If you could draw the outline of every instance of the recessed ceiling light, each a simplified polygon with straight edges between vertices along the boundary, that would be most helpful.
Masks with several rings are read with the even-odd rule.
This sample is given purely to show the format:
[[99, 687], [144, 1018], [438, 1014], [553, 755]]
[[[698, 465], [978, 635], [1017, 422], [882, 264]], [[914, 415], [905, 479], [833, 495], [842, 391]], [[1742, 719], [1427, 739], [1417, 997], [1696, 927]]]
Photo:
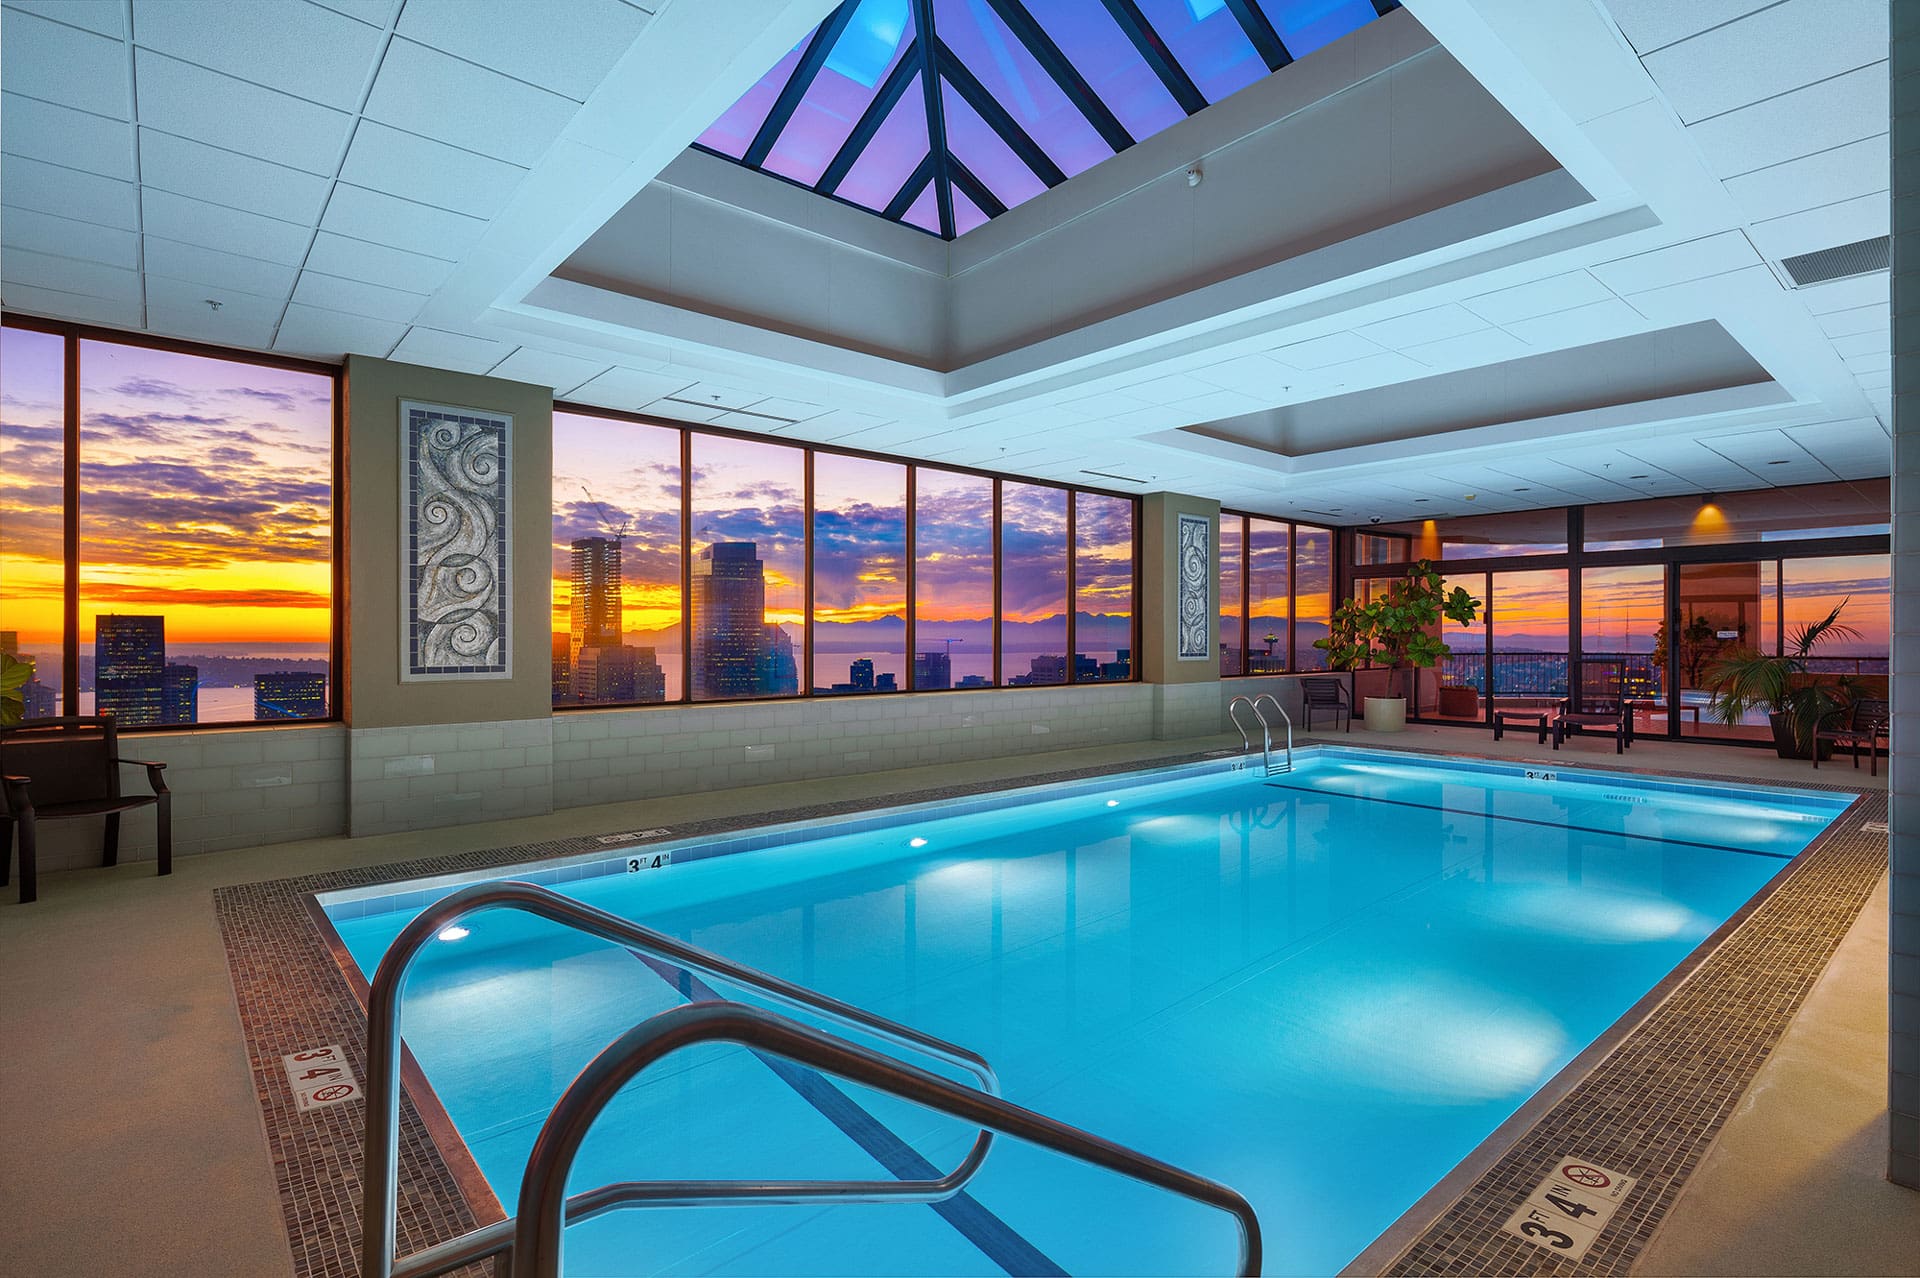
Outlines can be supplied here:
[[1414, 499], [1415, 504], [1423, 504], [1427, 503], [1431, 499], [1420, 498], [1422, 499]]
[[1517, 493], [1531, 492], [1531, 487], [1516, 487], [1513, 491]]
[[1788, 459], [1781, 459], [1779, 460], [1773, 460], [1766, 463], [1769, 465], [1780, 465], [1789, 464]]
[[1651, 477], [1645, 474], [1644, 474], [1628, 475], [1629, 480], [1643, 480], [1648, 479]]

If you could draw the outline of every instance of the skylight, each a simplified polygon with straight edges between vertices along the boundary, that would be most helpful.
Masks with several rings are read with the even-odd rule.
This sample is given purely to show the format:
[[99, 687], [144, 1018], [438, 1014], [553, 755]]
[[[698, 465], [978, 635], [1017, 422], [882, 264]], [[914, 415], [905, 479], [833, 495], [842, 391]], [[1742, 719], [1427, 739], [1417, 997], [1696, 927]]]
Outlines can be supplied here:
[[1401, 0], [846, 0], [697, 139], [701, 149], [950, 240], [1398, 7]]

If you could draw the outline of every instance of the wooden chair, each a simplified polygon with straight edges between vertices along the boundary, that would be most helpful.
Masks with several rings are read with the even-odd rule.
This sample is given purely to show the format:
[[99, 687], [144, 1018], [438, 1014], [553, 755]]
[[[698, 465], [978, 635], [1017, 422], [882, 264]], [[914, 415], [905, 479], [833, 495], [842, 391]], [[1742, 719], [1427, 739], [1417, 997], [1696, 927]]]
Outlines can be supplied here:
[[1336, 677], [1309, 677], [1301, 681], [1304, 712], [1306, 721], [1305, 731], [1312, 732], [1314, 708], [1333, 709], [1344, 724], [1346, 731], [1351, 732], [1352, 703], [1343, 680]]
[[1581, 702], [1582, 710], [1572, 710], [1570, 699], [1562, 699], [1552, 721], [1553, 748], [1558, 751], [1568, 735], [1592, 730], [1613, 735], [1618, 755], [1633, 744], [1632, 706], [1627, 702], [1587, 698]]
[[[103, 866], [117, 864], [121, 812], [152, 804], [156, 811], [159, 875], [172, 872], [171, 797], [162, 775], [165, 763], [119, 758], [116, 723], [111, 713], [101, 715], [30, 720], [11, 728], [0, 728], [0, 888], [7, 884], [11, 869], [14, 826], [19, 825], [20, 901], [27, 904], [37, 897], [36, 849], [38, 821], [105, 816]], [[122, 795], [119, 770], [122, 763], [145, 767], [151, 794]]]
[[1860, 747], [1865, 744], [1869, 750], [1872, 775], [1877, 776], [1877, 762], [1881, 743], [1889, 741], [1890, 703], [1883, 698], [1861, 697], [1851, 703], [1841, 724], [1816, 731], [1813, 755], [1814, 768], [1818, 769], [1821, 741], [1834, 742], [1836, 751], [1842, 746], [1852, 746], [1853, 766], [1857, 771]]

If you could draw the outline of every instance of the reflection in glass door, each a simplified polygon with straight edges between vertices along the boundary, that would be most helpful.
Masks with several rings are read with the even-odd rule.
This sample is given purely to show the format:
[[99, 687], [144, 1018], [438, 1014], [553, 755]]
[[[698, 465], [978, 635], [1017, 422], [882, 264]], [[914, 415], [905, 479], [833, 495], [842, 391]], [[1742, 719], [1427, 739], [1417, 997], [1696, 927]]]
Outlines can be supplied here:
[[1661, 620], [1666, 608], [1666, 569], [1660, 565], [1633, 566], [1583, 569], [1581, 580], [1581, 656], [1576, 684], [1582, 703], [1628, 701], [1634, 705], [1636, 733], [1664, 736], [1668, 733], [1665, 642]]
[[1568, 661], [1568, 572], [1564, 569], [1494, 573], [1486, 609], [1489, 633], [1491, 697], [1496, 708], [1554, 709], [1570, 692]]
[[1771, 734], [1765, 711], [1753, 710], [1735, 724], [1722, 723], [1711, 707], [1715, 683], [1714, 669], [1719, 661], [1742, 651], [1776, 651], [1778, 620], [1778, 560], [1679, 565], [1676, 570], [1676, 601], [1671, 617], [1671, 638], [1662, 632], [1661, 642], [1673, 642], [1678, 683], [1677, 713], [1682, 735], [1740, 739], [1769, 739]]
[[1420, 716], [1451, 722], [1485, 722], [1490, 719], [1489, 644], [1484, 602], [1489, 596], [1487, 573], [1467, 573], [1445, 576], [1442, 588], [1449, 592], [1461, 587], [1483, 603], [1481, 618], [1466, 628], [1454, 623], [1444, 623], [1440, 636], [1451, 652], [1434, 670], [1421, 673]]

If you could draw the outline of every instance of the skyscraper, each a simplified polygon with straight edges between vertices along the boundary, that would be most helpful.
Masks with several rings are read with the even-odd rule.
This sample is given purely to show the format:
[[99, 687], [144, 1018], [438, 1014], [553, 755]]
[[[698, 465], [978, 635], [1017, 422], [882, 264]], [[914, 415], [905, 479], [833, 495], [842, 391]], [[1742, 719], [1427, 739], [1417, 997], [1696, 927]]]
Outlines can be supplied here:
[[622, 640], [622, 552], [619, 538], [589, 537], [571, 541], [570, 642], [569, 661], [577, 668], [581, 648], [592, 646], [618, 646]]
[[283, 671], [254, 675], [254, 719], [259, 720], [282, 720], [322, 718], [327, 714], [326, 693], [327, 677], [325, 673], [305, 671]]
[[165, 646], [163, 617], [107, 614], [96, 617], [95, 666], [95, 704], [98, 711], [113, 711], [122, 726], [156, 725], [165, 721]]
[[701, 549], [692, 568], [692, 691], [694, 699], [719, 699], [756, 696], [797, 691], [797, 674], [790, 637], [765, 621], [765, 571], [754, 542], [720, 542]]
[[162, 675], [162, 700], [161, 723], [171, 725], [190, 725], [198, 722], [197, 712], [199, 673], [196, 666], [169, 663], [164, 665]]
[[570, 635], [555, 633], [551, 635], [551, 692], [553, 704], [561, 704], [571, 697], [571, 658]]
[[916, 690], [945, 689], [952, 687], [950, 653], [945, 651], [928, 651], [914, 655], [913, 686]]

